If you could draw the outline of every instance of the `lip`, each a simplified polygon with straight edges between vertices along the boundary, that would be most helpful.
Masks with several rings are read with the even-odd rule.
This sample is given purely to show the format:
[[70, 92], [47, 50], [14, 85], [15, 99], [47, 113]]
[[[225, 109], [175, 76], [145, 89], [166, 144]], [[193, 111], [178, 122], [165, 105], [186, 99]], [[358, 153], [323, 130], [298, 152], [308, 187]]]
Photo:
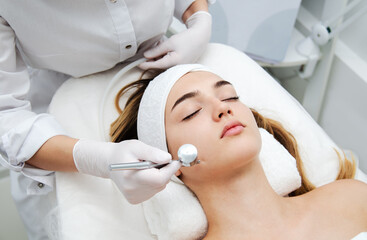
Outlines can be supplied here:
[[242, 132], [242, 130], [246, 127], [243, 124], [238, 121], [231, 121], [224, 126], [224, 127], [220, 138], [237, 135]]

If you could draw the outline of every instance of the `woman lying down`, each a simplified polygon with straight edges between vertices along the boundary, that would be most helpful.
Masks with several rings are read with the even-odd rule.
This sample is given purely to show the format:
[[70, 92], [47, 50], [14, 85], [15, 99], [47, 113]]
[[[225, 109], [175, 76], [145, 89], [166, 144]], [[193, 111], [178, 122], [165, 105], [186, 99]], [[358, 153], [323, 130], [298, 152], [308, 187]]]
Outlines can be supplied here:
[[[208, 221], [208, 228], [205, 236], [197, 236], [200, 239], [275, 239], [322, 239], [350, 239], [362, 232], [367, 231], [367, 184], [352, 179], [336, 181], [316, 189], [304, 175], [296, 141], [291, 134], [275, 121], [264, 117], [241, 102], [232, 84], [226, 81], [203, 66], [195, 64], [176, 66], [161, 74], [153, 80], [139, 80], [121, 89], [116, 99], [117, 106], [118, 99], [130, 89], [136, 90], [128, 99], [125, 109], [111, 127], [111, 136], [113, 141], [117, 142], [128, 139], [137, 139], [171, 153], [173, 159], [177, 159], [177, 150], [182, 144], [191, 143], [197, 147], [200, 163], [191, 167], [182, 167], [176, 174], [199, 199]], [[269, 132], [296, 158], [299, 171], [302, 177], [302, 186], [287, 197], [281, 197], [272, 189], [264, 173], [259, 158], [261, 143], [259, 128], [264, 128]], [[340, 159], [341, 166], [338, 179], [352, 178], [355, 171], [355, 164], [345, 159]], [[164, 106], [160, 108], [151, 108], [155, 106]]]

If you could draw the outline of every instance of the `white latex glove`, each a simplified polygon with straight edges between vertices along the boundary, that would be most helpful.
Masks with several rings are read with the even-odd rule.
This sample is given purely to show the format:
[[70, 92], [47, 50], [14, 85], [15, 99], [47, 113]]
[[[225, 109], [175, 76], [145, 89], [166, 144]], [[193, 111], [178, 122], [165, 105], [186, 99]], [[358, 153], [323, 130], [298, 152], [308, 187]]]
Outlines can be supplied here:
[[[212, 17], [208, 12], [202, 11], [198, 11], [188, 18], [185, 24], [186, 24], [187, 29], [170, 37], [168, 40], [161, 42], [156, 46], [144, 53], [144, 57], [149, 60], [139, 65], [140, 68], [145, 70], [154, 68], [159, 69], [165, 69], [178, 64], [193, 63], [197, 61], [204, 51], [208, 42], [209, 42], [211, 33]], [[157, 60], [153, 59], [160, 58]]]
[[172, 155], [159, 149], [152, 147], [137, 140], [129, 140], [118, 143], [92, 141], [94, 140], [80, 139], [75, 145], [73, 151], [74, 162], [79, 172], [100, 177], [112, 179], [128, 201], [133, 204], [142, 202], [150, 198], [165, 188], [171, 177], [181, 166], [180, 161], [174, 161], [161, 169], [154, 168], [142, 170], [133, 170], [109, 171], [109, 165], [115, 163], [136, 162], [140, 160], [146, 160], [158, 163], [169, 163]]

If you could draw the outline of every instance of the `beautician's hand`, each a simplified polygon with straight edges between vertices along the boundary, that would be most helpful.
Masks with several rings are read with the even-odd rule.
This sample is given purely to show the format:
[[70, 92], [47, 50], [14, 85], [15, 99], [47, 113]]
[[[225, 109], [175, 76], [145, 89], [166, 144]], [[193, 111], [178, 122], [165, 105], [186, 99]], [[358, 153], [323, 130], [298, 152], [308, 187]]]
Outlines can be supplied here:
[[[188, 18], [185, 23], [187, 27], [187, 30], [174, 35], [167, 40], [160, 43], [155, 47], [145, 52], [143, 56], [149, 60], [139, 65], [139, 67], [145, 70], [153, 68], [165, 69], [178, 64], [191, 63], [195, 62], [203, 53], [210, 39], [212, 20], [211, 15], [205, 11], [198, 11]], [[160, 58], [157, 60], [153, 59]]]
[[115, 163], [136, 162], [140, 160], [146, 160], [158, 163], [167, 163], [171, 161], [171, 154], [145, 144], [137, 140], [129, 140], [118, 143], [106, 142], [100, 142], [91, 140], [81, 139], [75, 145], [73, 151], [74, 162], [79, 172], [105, 178], [111, 178], [130, 203], [135, 204], [142, 202], [150, 198], [165, 188], [171, 177], [181, 166], [180, 161], [175, 161], [160, 169], [153, 168], [144, 170], [135, 170], [109, 171], [109, 165]]

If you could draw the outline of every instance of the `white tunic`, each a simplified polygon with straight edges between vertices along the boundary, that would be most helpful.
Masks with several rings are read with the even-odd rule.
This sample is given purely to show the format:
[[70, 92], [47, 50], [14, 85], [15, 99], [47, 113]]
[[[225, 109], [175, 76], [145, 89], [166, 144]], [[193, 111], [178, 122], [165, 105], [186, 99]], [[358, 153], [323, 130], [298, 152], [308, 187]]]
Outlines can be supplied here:
[[[54, 173], [30, 167], [24, 162], [32, 157], [45, 141], [56, 135], [68, 135], [51, 115], [39, 112], [44, 111], [54, 92], [61, 83], [70, 76], [79, 77], [110, 69], [120, 62], [132, 61], [144, 52], [144, 50], [157, 43], [166, 32], [172, 20], [173, 14], [180, 20], [183, 13], [194, 0], [124, 0], [70, 0], [54, 1], [0, 0], [0, 163], [11, 170], [12, 182], [12, 193], [18, 208], [27, 228], [29, 239], [47, 239], [41, 225], [44, 214], [52, 207], [49, 200], [53, 197]], [[42, 103], [44, 107], [31, 106], [31, 98], [33, 103]], [[37, 84], [43, 86], [34, 88]], [[39, 206], [43, 206], [42, 212]]]

